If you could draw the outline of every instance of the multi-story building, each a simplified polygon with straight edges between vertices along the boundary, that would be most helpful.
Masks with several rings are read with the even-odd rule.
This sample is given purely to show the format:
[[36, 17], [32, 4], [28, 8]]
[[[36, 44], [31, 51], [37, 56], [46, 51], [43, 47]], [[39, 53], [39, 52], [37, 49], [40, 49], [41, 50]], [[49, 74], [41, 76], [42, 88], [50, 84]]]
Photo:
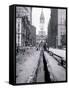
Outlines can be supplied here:
[[[57, 41], [57, 46], [60, 47], [64, 46], [63, 42], [62, 43], [62, 39], [65, 39], [63, 37], [66, 37], [66, 10], [64, 9], [58, 9], [58, 28]], [[64, 42], [65, 43], [66, 43], [66, 39]]]
[[[30, 7], [16, 7], [16, 45], [19, 47], [27, 46], [33, 43], [30, 42], [31, 40], [29, 39], [33, 38], [29, 36], [34, 36], [35, 38], [36, 33], [36, 29], [33, 25], [32, 27], [32, 8]], [[34, 40], [31, 42], [34, 42], [35, 39], [31, 39]], [[34, 28], [35, 28], [35, 29], [34, 30]], [[31, 35], [32, 34], [34, 35]]]
[[67, 42], [63, 40], [64, 38], [65, 36], [66, 38], [66, 10], [64, 9], [51, 9], [51, 16], [48, 26], [48, 42], [50, 47], [55, 47], [56, 49], [56, 47], [60, 48], [63, 47], [63, 44], [61, 43], [65, 42], [63, 43]]
[[26, 16], [28, 17], [28, 19], [32, 25], [32, 8], [30, 7], [16, 7], [16, 18]]
[[51, 9], [51, 17], [49, 21], [48, 28], [48, 43], [50, 47], [56, 47], [56, 39], [57, 35], [58, 23], [58, 10], [56, 9]]
[[36, 44], [36, 27], [32, 25], [29, 27], [31, 28], [30, 31], [30, 42], [32, 46], [35, 46]]

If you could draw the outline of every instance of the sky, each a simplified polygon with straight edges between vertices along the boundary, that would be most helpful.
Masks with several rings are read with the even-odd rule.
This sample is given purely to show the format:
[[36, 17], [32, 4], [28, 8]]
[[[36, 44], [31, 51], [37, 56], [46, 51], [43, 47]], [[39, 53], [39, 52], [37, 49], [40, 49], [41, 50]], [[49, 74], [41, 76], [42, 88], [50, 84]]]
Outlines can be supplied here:
[[[33, 24], [36, 28], [36, 33], [37, 35], [40, 29], [40, 17], [42, 8], [34, 8], [33, 6], [32, 11], [32, 26]], [[43, 9], [45, 20], [44, 30], [47, 36], [47, 34], [48, 28], [47, 30], [48, 26], [48, 23], [50, 18], [51, 10], [48, 8], [43, 8]]]

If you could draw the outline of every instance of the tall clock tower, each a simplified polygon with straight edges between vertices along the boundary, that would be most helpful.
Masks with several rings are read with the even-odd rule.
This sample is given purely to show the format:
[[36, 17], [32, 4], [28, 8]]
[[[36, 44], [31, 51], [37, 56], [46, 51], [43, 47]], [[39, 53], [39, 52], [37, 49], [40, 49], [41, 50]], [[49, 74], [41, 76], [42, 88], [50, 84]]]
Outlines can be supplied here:
[[44, 29], [45, 19], [43, 11], [43, 9], [42, 9], [40, 17], [40, 30], [43, 31]]
[[39, 34], [40, 38], [40, 42], [44, 42], [45, 36], [44, 26], [45, 24], [45, 19], [43, 11], [43, 8], [42, 8], [40, 16], [40, 29]]
[[39, 35], [44, 36], [45, 34], [44, 29], [45, 19], [43, 11], [43, 9], [41, 10], [40, 21], [40, 28]]

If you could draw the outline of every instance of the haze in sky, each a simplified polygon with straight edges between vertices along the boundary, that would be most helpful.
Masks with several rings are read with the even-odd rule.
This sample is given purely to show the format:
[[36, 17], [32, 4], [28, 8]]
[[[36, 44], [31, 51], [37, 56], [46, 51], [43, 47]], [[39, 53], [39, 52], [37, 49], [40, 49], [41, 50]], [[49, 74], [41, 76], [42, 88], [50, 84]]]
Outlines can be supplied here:
[[[32, 11], [32, 26], [33, 24], [36, 28], [36, 33], [37, 35], [40, 30], [40, 17], [42, 8], [34, 8], [33, 6]], [[43, 8], [43, 9], [45, 20], [44, 30], [47, 36], [48, 26], [49, 20], [50, 18], [51, 10], [48, 8]]]

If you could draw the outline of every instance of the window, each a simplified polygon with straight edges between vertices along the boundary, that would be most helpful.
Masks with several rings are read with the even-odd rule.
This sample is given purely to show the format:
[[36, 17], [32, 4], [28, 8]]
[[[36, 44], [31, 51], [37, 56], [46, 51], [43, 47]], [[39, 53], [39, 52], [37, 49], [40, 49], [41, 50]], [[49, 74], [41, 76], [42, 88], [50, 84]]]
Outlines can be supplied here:
[[16, 35], [16, 42], [17, 46], [21, 46], [21, 18], [17, 18], [16, 21], [16, 32], [17, 30]]

